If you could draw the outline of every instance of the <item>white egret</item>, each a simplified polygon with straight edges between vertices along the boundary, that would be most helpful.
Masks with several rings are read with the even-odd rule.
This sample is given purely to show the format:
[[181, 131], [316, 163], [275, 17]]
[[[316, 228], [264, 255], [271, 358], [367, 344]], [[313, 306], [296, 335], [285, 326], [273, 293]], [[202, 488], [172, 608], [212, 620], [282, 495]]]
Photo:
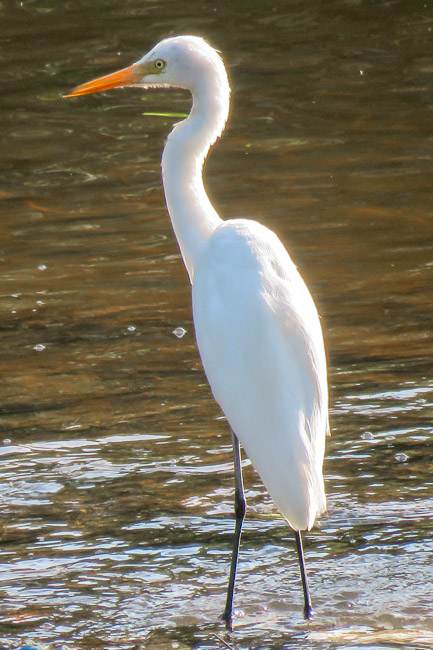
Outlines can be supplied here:
[[244, 447], [276, 505], [294, 531], [304, 594], [304, 616], [310, 619], [312, 610], [303, 554], [301, 531], [311, 529], [315, 519], [326, 507], [322, 469], [328, 420], [328, 399], [325, 352], [319, 317], [312, 298], [289, 255], [276, 235], [260, 223], [245, 219], [221, 220], [205, 192], [202, 176], [203, 163], [210, 147], [220, 135], [228, 118], [230, 89], [224, 64], [217, 52], [200, 37], [180, 36], [161, 41], [136, 63], [124, 69], [77, 86], [66, 97], [74, 97], [122, 86], [159, 87], [181, 87], [192, 93], [192, 107], [188, 118], [175, 125], [167, 140], [162, 157], [162, 174], [166, 200], [173, 227], [192, 286], [193, 313], [197, 343], [206, 375], [215, 398], [225, 414], [232, 430], [235, 474], [235, 505], [236, 523], [226, 604], [223, 617], [231, 628], [234, 589], [241, 532], [246, 509], [241, 468], [240, 444]]

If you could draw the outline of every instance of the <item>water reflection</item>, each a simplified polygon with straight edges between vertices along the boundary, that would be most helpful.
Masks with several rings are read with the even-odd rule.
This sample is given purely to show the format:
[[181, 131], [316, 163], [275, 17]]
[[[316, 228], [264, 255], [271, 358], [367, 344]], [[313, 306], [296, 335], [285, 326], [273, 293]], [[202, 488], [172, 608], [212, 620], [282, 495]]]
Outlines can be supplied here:
[[[223, 648], [220, 638], [237, 648], [340, 648], [431, 647], [432, 466], [431, 417], [433, 337], [430, 276], [433, 254], [429, 206], [432, 166], [430, 52], [433, 19], [427, 6], [336, 0], [326, 3], [287, 3], [203, 6], [198, 4], [100, 0], [96, 3], [4, 0], [0, 5], [4, 43], [0, 56], [3, 71], [0, 212], [1, 307], [2, 447], [0, 580], [3, 592], [0, 641], [6, 649], [25, 641], [67, 648]], [[224, 421], [211, 400], [195, 350], [187, 283], [164, 207], [158, 160], [171, 121], [141, 116], [146, 110], [188, 110], [189, 98], [180, 92], [144, 95], [134, 90], [65, 105], [59, 94], [77, 82], [134, 60], [162, 35], [184, 32], [202, 33], [224, 51], [234, 87], [230, 128], [206, 166], [211, 194], [224, 216], [253, 215], [275, 229], [289, 246], [321, 308], [330, 351], [333, 432], [326, 465], [329, 512], [306, 540], [316, 617], [308, 627], [301, 618], [301, 592], [291, 533], [276, 513], [248, 462], [245, 469], [249, 510], [242, 550], [235, 633], [227, 638], [218, 618], [223, 606], [233, 525], [230, 441]], [[173, 333], [178, 327], [187, 331], [180, 339]]]

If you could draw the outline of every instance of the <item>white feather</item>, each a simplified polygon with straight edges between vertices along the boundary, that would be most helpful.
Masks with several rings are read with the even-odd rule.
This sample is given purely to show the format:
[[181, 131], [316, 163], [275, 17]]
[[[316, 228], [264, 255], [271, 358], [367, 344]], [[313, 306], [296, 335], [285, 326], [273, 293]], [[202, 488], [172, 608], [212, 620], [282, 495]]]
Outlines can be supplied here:
[[317, 515], [324, 511], [326, 505], [322, 474], [322, 468], [327, 421], [327, 397], [326, 364], [320, 322], [310, 294], [291, 259], [275, 234], [260, 224], [250, 220], [232, 220], [223, 223], [214, 231], [196, 269], [193, 286], [193, 309], [197, 340], [204, 368], [213, 393], [280, 511], [295, 530], [310, 529]]
[[[194, 321], [198, 345], [204, 368], [214, 395], [280, 511], [295, 530], [309, 529], [326, 506], [322, 473], [328, 406], [325, 353], [319, 318], [310, 293], [285, 249], [275, 234], [257, 222], [242, 219], [222, 221], [209, 200], [202, 181], [202, 165], [209, 148], [223, 129], [229, 110], [229, 84], [221, 58], [202, 38], [183, 36], [163, 41], [141, 60], [142, 65], [158, 56], [166, 62], [165, 72], [158, 77], [159, 82], [186, 87], [192, 92], [193, 104], [189, 117], [175, 126], [167, 141], [162, 162], [165, 195], [174, 230], [192, 283]], [[155, 74], [141, 81], [145, 85], [155, 82]]]

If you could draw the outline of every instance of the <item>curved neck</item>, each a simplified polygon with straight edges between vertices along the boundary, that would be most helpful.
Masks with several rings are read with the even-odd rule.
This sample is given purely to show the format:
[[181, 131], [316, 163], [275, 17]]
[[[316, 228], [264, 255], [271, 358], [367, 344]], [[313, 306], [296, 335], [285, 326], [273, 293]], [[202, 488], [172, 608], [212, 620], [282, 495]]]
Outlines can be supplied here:
[[203, 163], [210, 147], [222, 132], [228, 115], [229, 103], [229, 87], [224, 68], [222, 74], [220, 69], [208, 77], [200, 87], [192, 91], [193, 103], [189, 117], [175, 126], [168, 138], [163, 154], [162, 161], [163, 181], [166, 201], [173, 227], [189, 277], [192, 283], [195, 268], [208, 239], [221, 220], [209, 199], [204, 188], [202, 175]]

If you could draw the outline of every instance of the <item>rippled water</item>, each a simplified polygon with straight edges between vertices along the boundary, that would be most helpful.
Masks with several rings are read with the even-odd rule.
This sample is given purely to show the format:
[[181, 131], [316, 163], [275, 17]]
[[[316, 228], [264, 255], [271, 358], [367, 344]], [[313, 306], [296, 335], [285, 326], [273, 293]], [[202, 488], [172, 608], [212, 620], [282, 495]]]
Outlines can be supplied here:
[[[433, 395], [432, 74], [431, 49], [433, 10], [431, 2], [346, 0], [249, 3], [152, 2], [5, 0], [0, 2], [2, 79], [0, 149], [1, 375], [1, 584], [0, 648], [14, 649], [27, 642], [53, 649], [103, 649], [232, 648], [433, 648], [432, 399]], [[144, 111], [188, 110], [189, 98], [181, 92], [144, 94], [134, 89], [64, 103], [59, 95], [74, 84], [132, 62], [163, 35], [188, 32], [202, 34], [223, 51], [233, 85], [233, 106], [229, 129], [207, 164], [208, 188], [221, 214], [254, 216], [275, 229], [291, 250], [321, 309], [329, 352], [333, 431], [325, 467], [330, 510], [306, 539], [306, 551], [316, 615], [312, 623], [303, 622], [300, 584], [292, 537], [248, 463], [245, 469], [249, 509], [241, 555], [234, 634], [227, 636], [219, 619], [224, 602], [233, 527], [231, 447], [226, 425], [209, 394], [195, 349], [187, 282], [165, 210], [160, 181], [159, 157], [171, 120], [141, 116]], [[179, 326], [187, 331], [180, 339], [173, 332]]]

